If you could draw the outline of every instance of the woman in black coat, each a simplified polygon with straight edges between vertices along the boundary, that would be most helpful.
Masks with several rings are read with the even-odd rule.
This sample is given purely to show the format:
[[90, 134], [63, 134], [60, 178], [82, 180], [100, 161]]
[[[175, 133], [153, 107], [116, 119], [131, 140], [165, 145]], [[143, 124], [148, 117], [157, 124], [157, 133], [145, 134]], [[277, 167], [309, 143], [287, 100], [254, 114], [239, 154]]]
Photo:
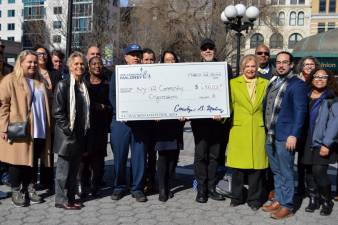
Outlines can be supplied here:
[[82, 53], [78, 52], [73, 52], [68, 59], [68, 65], [70, 73], [69, 79], [60, 81], [56, 88], [53, 106], [53, 113], [55, 120], [55, 128], [54, 151], [58, 156], [55, 179], [55, 207], [66, 209], [75, 210], [81, 209], [82, 205], [75, 202], [76, 184], [76, 179], [82, 155], [84, 154], [85, 148], [85, 135], [90, 126], [90, 101], [88, 91], [85, 83], [83, 79], [83, 75], [85, 71], [85, 59]]
[[82, 190], [82, 198], [87, 194], [86, 190], [90, 189], [92, 196], [97, 196], [100, 185], [101, 185], [104, 173], [104, 159], [107, 154], [107, 144], [109, 128], [111, 121], [111, 106], [109, 100], [109, 82], [104, 78], [103, 69], [103, 63], [101, 57], [95, 56], [88, 61], [88, 68], [89, 72], [86, 81], [91, 104], [90, 105], [90, 122], [91, 126], [86, 135], [86, 153], [83, 157], [82, 162], [82, 167], [80, 170], [80, 175]]
[[[49, 103], [49, 108], [52, 112], [52, 106], [55, 88], [58, 83], [61, 79], [61, 74], [57, 70], [53, 69], [50, 53], [49, 53], [48, 49], [42, 46], [36, 46], [35, 51], [38, 56], [38, 65], [39, 69], [40, 79], [45, 85], [47, 92]], [[54, 183], [54, 158], [52, 153], [50, 161], [51, 161], [51, 167], [47, 167], [41, 162], [40, 169], [40, 186], [39, 184], [40, 189], [48, 189], [52, 194]], [[36, 165], [33, 180], [34, 184], [37, 184], [38, 169], [38, 165]], [[52, 118], [51, 125], [52, 132], [51, 135], [52, 141], [53, 143], [54, 134], [53, 129], [54, 131], [54, 121]], [[37, 158], [41, 158], [38, 155]]]
[[338, 90], [333, 76], [328, 74], [325, 70], [320, 69], [316, 69], [310, 73], [308, 82], [311, 84], [311, 90], [309, 94], [309, 110], [307, 124], [307, 136], [306, 134], [304, 149], [301, 155], [301, 162], [305, 168], [306, 185], [309, 196], [309, 204], [305, 209], [306, 212], [313, 212], [322, 205], [320, 215], [327, 215], [331, 214], [333, 204], [331, 194], [331, 185], [329, 177], [327, 173], [328, 165], [336, 162], [336, 153], [337, 143], [335, 143], [335, 138], [337, 135], [338, 129], [338, 109], [337, 98]]
[[[173, 178], [174, 177], [180, 151], [183, 147], [183, 129], [184, 123], [179, 120], [162, 120], [156, 122], [154, 126], [155, 130], [155, 149], [158, 153], [157, 171], [158, 177], [159, 201], [166, 202], [170, 196], [172, 199], [173, 195], [170, 191], [170, 183]], [[165, 51], [162, 56], [161, 61], [163, 63], [177, 63], [178, 60], [174, 52], [169, 51]]]

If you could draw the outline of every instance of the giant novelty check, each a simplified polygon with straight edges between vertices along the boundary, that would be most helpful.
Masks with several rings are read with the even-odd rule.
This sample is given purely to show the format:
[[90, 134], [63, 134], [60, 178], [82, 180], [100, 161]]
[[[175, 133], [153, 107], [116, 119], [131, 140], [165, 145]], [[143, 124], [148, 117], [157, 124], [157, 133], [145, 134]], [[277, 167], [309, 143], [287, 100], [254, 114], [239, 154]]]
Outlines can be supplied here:
[[230, 117], [229, 102], [229, 96], [227, 66], [226, 62], [213, 62], [207, 63], [187, 63], [165, 64], [120, 65], [116, 67], [116, 120], [144, 120], [165, 119], [192, 118], [211, 118], [215, 116]]

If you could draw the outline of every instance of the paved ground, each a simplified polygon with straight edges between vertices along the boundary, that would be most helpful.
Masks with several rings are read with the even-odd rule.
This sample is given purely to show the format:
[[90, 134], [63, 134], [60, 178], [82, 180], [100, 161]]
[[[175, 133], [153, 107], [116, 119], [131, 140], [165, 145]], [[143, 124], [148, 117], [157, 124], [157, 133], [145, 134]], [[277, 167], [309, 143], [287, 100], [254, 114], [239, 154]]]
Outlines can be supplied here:
[[[13, 207], [10, 198], [1, 200], [0, 211], [0, 225], [33, 224], [49, 225], [58, 224], [62, 225], [91, 224], [95, 225], [126, 224], [162, 225], [187, 224], [194, 224], [209, 225], [218, 224], [241, 225], [285, 224], [296, 225], [338, 225], [338, 203], [336, 202], [332, 215], [328, 217], [323, 217], [319, 215], [319, 211], [312, 213], [305, 213], [304, 209], [307, 204], [306, 198], [300, 208], [294, 216], [286, 220], [278, 221], [269, 218], [269, 214], [263, 212], [260, 210], [254, 213], [246, 204], [235, 208], [229, 207], [230, 200], [228, 199], [224, 202], [218, 202], [210, 200], [205, 204], [199, 204], [194, 201], [196, 193], [191, 188], [192, 179], [193, 145], [193, 139], [188, 127], [185, 133], [185, 150], [181, 152], [179, 166], [177, 170], [177, 184], [175, 190], [175, 196], [166, 203], [162, 203], [157, 200], [158, 196], [154, 195], [148, 197], [149, 201], [145, 203], [137, 203], [130, 195], [125, 197], [119, 201], [110, 200], [111, 188], [106, 188], [102, 191], [103, 195], [98, 199], [90, 199], [85, 202], [85, 207], [79, 211], [67, 211], [60, 209], [54, 207], [53, 196], [45, 198], [45, 203], [22, 208]], [[112, 169], [111, 164], [112, 155], [107, 156], [106, 179], [111, 184], [111, 173]], [[0, 186], [0, 191], [10, 190], [4, 186]], [[329, 173], [334, 174], [333, 170]]]

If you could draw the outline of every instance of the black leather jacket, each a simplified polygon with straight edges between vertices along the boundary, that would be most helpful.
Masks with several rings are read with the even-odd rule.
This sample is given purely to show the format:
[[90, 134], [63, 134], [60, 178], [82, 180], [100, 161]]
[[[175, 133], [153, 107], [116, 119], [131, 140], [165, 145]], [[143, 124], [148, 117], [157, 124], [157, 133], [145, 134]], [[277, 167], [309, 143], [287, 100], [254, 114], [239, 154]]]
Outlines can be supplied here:
[[76, 115], [73, 132], [70, 129], [70, 121], [69, 117], [70, 105], [69, 98], [70, 100], [70, 80], [66, 79], [59, 82], [55, 90], [54, 96], [53, 107], [53, 114], [55, 121], [54, 151], [54, 152], [60, 155], [68, 157], [80, 153], [84, 150], [83, 146], [84, 142], [84, 134], [83, 130], [84, 124], [80, 122], [79, 117], [81, 117], [81, 112], [83, 111], [83, 107], [79, 103], [78, 99], [81, 95], [75, 86], [76, 104]]

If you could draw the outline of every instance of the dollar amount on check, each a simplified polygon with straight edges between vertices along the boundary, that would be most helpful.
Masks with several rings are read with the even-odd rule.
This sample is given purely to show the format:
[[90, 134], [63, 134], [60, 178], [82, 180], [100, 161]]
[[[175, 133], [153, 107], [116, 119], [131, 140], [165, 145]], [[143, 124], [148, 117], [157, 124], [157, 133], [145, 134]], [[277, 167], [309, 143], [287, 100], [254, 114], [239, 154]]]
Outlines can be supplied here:
[[230, 117], [227, 64], [224, 62], [211, 62], [209, 63], [187, 63], [165, 64], [154, 64], [122, 65], [116, 67], [116, 99], [117, 103], [116, 116], [117, 120], [144, 120], [165, 119], [192, 118], [212, 118], [215, 116]]

